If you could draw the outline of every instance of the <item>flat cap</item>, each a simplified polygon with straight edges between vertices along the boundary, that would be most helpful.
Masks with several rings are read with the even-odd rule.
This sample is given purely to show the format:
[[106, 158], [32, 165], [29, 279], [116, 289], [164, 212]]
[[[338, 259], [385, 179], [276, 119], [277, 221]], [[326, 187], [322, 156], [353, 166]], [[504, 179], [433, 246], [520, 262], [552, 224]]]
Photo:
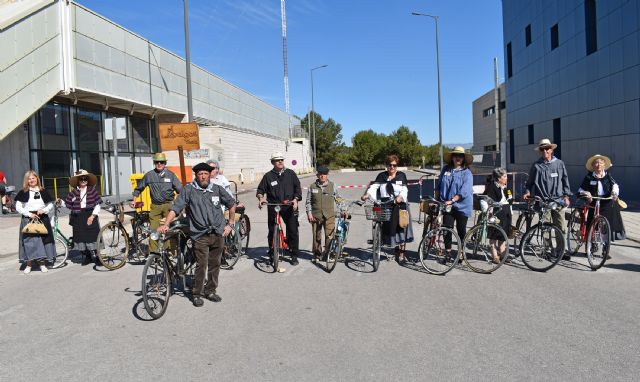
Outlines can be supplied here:
[[198, 163], [198, 164], [192, 167], [193, 172], [197, 174], [200, 171], [206, 171], [210, 172], [214, 169], [211, 166], [206, 163], [202, 162], [203, 163]]

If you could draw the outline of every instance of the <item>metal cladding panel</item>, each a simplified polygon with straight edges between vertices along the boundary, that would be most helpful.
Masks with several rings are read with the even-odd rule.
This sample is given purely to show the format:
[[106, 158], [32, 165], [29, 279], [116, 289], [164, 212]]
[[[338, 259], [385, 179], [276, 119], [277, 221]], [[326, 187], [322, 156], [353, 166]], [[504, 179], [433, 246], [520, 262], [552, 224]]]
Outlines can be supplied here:
[[109, 48], [110, 64], [109, 69], [120, 74], [125, 75], [126, 71], [125, 58], [125, 54], [124, 52], [114, 48]]
[[75, 58], [78, 60], [89, 63], [95, 63], [94, 54], [94, 47], [95, 41], [85, 36], [79, 34], [75, 34]]
[[148, 61], [149, 57], [149, 47], [147, 41], [140, 38], [131, 33], [127, 33], [124, 37], [125, 51], [128, 55], [132, 56], [144, 61]]
[[148, 72], [148, 64], [137, 58], [129, 55], [125, 55], [125, 72], [126, 76], [133, 78], [140, 81], [147, 81], [149, 77]]

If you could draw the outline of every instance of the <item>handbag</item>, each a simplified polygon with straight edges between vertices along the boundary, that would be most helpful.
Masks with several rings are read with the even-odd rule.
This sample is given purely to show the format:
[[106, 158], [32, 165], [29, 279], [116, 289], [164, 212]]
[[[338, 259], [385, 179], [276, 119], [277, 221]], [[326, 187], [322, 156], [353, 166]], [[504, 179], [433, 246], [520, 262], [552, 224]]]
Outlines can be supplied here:
[[403, 228], [403, 229], [407, 227], [409, 224], [409, 212], [406, 210], [399, 210], [399, 218], [398, 223], [399, 227]]
[[39, 218], [31, 218], [28, 224], [23, 228], [22, 233], [27, 234], [33, 234], [46, 235], [48, 234], [48, 230], [44, 224], [43, 224]]

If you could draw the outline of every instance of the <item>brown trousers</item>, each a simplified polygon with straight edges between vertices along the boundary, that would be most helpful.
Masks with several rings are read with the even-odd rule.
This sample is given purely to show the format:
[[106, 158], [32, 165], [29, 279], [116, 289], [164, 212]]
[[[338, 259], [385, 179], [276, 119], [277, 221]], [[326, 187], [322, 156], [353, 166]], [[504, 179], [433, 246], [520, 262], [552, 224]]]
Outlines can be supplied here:
[[194, 246], [194, 250], [196, 258], [195, 279], [195, 285], [193, 291], [194, 296], [206, 295], [211, 293], [215, 293], [219, 284], [218, 279], [221, 261], [221, 257], [224, 245], [224, 236], [213, 234], [207, 234], [195, 240]]
[[[162, 204], [151, 204], [150, 208], [149, 217], [150, 227], [154, 232], [160, 225], [160, 220], [166, 218], [166, 217], [171, 209], [173, 203], [170, 202]], [[149, 239], [149, 248], [151, 252], [157, 252], [157, 241]], [[169, 249], [172, 247], [169, 241], [164, 245]]]
[[[335, 217], [326, 218], [322, 217], [312, 224], [313, 246], [312, 250], [315, 257], [322, 257], [324, 253], [328, 250], [327, 246], [334, 235], [335, 227]], [[322, 232], [324, 229], [325, 245], [325, 252], [322, 251]]]

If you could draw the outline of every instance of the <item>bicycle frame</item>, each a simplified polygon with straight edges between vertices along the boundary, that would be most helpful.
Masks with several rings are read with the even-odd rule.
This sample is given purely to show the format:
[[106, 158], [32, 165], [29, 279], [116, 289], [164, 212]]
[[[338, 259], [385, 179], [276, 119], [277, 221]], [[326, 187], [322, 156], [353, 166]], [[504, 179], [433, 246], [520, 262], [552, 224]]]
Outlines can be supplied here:
[[54, 241], [59, 237], [63, 239], [67, 245], [67, 246], [69, 250], [73, 249], [74, 246], [73, 241], [73, 237], [68, 237], [68, 238], [60, 231], [59, 226], [58, 212], [60, 208], [59, 206], [55, 205], [54, 206], [54, 214], [53, 235]]

